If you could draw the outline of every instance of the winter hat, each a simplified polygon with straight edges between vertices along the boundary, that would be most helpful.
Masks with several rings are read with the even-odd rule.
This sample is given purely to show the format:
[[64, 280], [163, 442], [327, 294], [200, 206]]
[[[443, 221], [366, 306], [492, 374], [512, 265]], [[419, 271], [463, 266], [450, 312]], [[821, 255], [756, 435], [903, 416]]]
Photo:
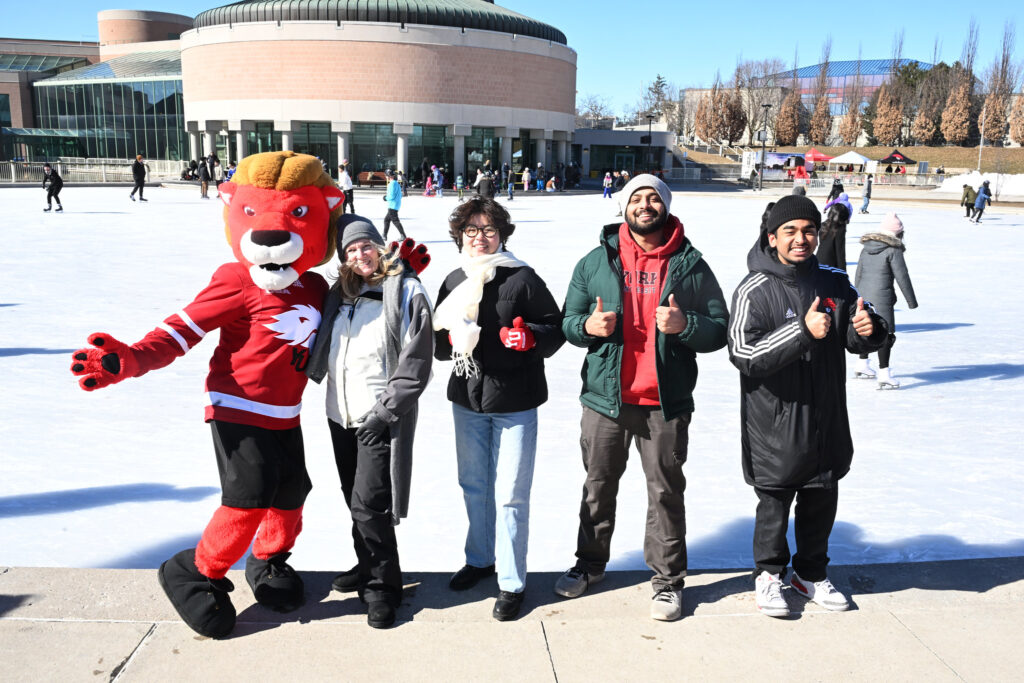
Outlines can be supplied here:
[[[337, 220], [337, 233], [338, 237], [337, 246], [339, 255], [343, 255], [346, 247], [358, 240], [366, 239], [377, 245], [384, 246], [384, 240], [374, 225], [366, 218], [353, 214], [344, 214]], [[344, 256], [340, 257], [344, 260]]]
[[793, 195], [786, 195], [776, 202], [769, 216], [766, 227], [768, 233], [773, 233], [782, 225], [793, 220], [802, 219], [812, 221], [819, 230], [821, 226], [821, 214], [814, 202], [805, 196]]
[[653, 188], [660, 197], [666, 208], [666, 212], [670, 210], [672, 195], [671, 191], [665, 182], [651, 174], [639, 174], [626, 183], [620, 192], [620, 200], [623, 210], [630, 198], [637, 190], [644, 188]]
[[791, 195], [806, 196], [806, 188], [802, 185], [795, 185], [791, 191]]
[[879, 228], [883, 231], [898, 235], [902, 233], [904, 229], [904, 227], [901, 221], [895, 213], [889, 213], [883, 217]]

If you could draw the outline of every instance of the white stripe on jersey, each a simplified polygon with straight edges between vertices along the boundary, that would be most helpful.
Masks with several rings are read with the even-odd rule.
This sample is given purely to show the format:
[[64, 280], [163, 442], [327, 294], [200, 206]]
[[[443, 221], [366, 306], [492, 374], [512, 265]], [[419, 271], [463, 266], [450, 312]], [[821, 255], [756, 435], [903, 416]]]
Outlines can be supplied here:
[[730, 336], [734, 341], [733, 353], [736, 357], [745, 358], [753, 358], [769, 352], [778, 346], [801, 334], [801, 330], [798, 319], [772, 332], [753, 345], [747, 343], [745, 339], [744, 330], [749, 313], [750, 303], [748, 296], [751, 291], [768, 280], [764, 274], [758, 273], [742, 286], [737, 294], [737, 309], [730, 324], [731, 328]]
[[183, 351], [183, 353], [187, 353], [190, 349], [185, 339], [175, 330], [164, 322], [162, 322], [157, 325], [158, 328], [163, 330], [166, 332], [179, 344]]
[[208, 394], [210, 405], [226, 407], [269, 417], [281, 419], [287, 419], [297, 417], [301, 409], [301, 402], [294, 406], [280, 406], [262, 403], [223, 393], [210, 391]]
[[178, 312], [179, 316], [192, 331], [202, 340], [205, 336], [206, 332], [197, 325], [193, 321], [184, 310]]

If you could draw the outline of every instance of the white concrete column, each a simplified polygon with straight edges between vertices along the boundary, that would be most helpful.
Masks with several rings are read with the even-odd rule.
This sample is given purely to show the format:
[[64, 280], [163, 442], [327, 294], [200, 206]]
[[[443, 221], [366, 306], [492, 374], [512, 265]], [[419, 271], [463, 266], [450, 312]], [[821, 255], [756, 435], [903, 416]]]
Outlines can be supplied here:
[[345, 121], [331, 121], [331, 130], [336, 134], [337, 156], [340, 165], [346, 160], [352, 161], [349, 157], [350, 153], [350, 144], [351, 122]]
[[293, 138], [292, 121], [288, 120], [274, 120], [274, 128], [275, 132], [280, 132], [282, 136], [282, 151], [287, 151], [292, 150], [293, 144]]
[[393, 123], [393, 131], [396, 135], [396, 170], [400, 170], [407, 178], [409, 177], [408, 158], [408, 141], [409, 137], [413, 132], [413, 123]]
[[189, 140], [189, 144], [190, 160], [197, 160], [199, 157], [199, 142], [197, 133], [193, 132], [188, 132]]
[[215, 143], [214, 132], [209, 130], [203, 132], [204, 151], [204, 156], [208, 156], [215, 153], [216, 147]]
[[506, 163], [512, 164], [512, 137], [507, 135], [502, 137], [500, 156], [500, 160], [498, 167], [500, 168], [501, 164]]
[[546, 171], [548, 168], [548, 164], [546, 156], [546, 139], [542, 137], [537, 137], [534, 141], [534, 147], [535, 145], [533, 168], [531, 169], [531, 173], [535, 171], [537, 163], [541, 163]]
[[454, 159], [454, 167], [453, 172], [455, 175], [462, 174], [466, 177], [465, 160], [465, 135], [455, 135], [453, 151]]
[[557, 143], [557, 161], [561, 163], [565, 166], [569, 165], [568, 164], [568, 143], [564, 140], [559, 140]]
[[237, 162], [248, 156], [248, 136], [246, 131], [238, 131], [235, 133], [236, 137], [236, 143], [238, 158]]

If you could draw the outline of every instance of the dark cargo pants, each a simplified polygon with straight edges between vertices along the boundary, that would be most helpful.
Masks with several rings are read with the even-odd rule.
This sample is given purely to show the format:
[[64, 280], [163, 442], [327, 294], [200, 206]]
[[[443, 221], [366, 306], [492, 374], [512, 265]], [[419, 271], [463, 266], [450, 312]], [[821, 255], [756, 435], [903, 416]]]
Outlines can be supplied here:
[[662, 588], [683, 589], [687, 567], [684, 493], [685, 483], [682, 467], [687, 457], [688, 431], [691, 415], [687, 414], [666, 422], [659, 406], [642, 406], [623, 404], [618, 418], [610, 418], [584, 406], [581, 422], [581, 449], [586, 476], [580, 510], [580, 522], [577, 545], [577, 565], [591, 573], [602, 572], [610, 557], [610, 545], [615, 523], [616, 501], [620, 479], [625, 470], [631, 442], [636, 442], [647, 485], [648, 505], [644, 545], [644, 561], [655, 573], [651, 583], [656, 591]]

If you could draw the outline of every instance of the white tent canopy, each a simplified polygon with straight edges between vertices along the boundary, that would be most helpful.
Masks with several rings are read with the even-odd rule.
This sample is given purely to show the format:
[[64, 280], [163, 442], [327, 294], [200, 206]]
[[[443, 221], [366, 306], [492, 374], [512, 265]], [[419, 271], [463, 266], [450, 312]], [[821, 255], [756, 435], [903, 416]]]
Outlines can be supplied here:
[[852, 150], [833, 158], [828, 161], [828, 165], [845, 165], [849, 164], [860, 165], [865, 165], [869, 163], [869, 159]]

